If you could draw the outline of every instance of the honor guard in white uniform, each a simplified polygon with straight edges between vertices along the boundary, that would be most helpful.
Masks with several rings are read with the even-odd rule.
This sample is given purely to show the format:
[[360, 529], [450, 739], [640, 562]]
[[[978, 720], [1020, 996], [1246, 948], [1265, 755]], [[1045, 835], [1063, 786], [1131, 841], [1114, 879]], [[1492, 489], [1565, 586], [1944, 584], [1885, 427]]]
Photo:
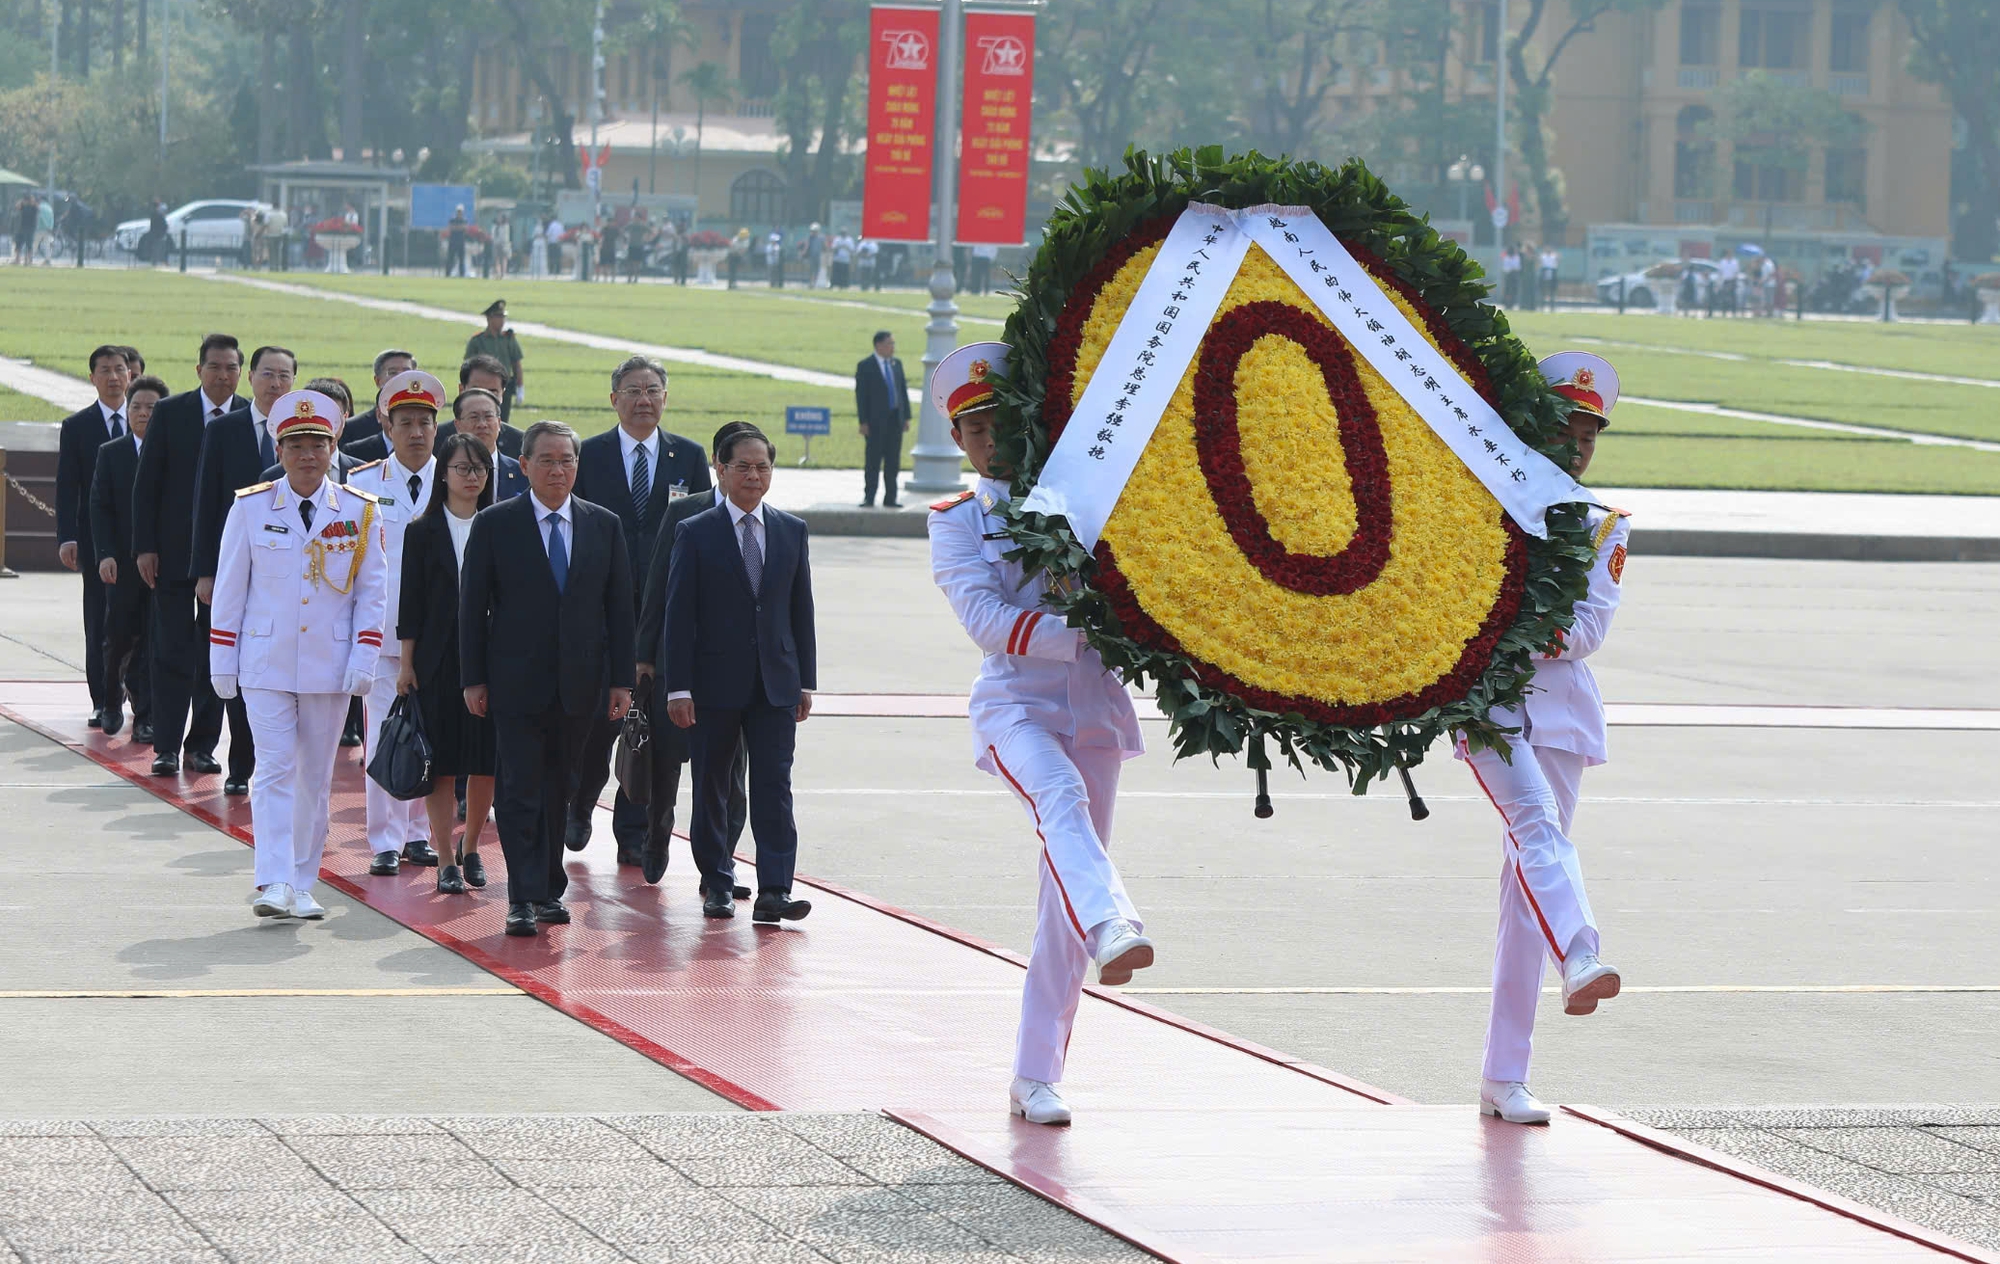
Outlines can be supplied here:
[[1013, 548], [996, 510], [1009, 495], [1009, 481], [994, 467], [994, 397], [988, 375], [1004, 372], [1009, 348], [1000, 342], [962, 346], [940, 363], [930, 383], [933, 400], [951, 421], [953, 437], [982, 476], [973, 491], [933, 505], [928, 524], [933, 575], [968, 634], [986, 655], [969, 700], [976, 766], [1001, 778], [1021, 800], [1039, 840], [1038, 924], [1025, 983], [1010, 1098], [1010, 1111], [1036, 1123], [1068, 1124], [1072, 1114], [1057, 1090], [1086, 971], [1094, 960], [1102, 985], [1121, 985], [1154, 960], [1154, 948], [1107, 852], [1121, 763], [1144, 752], [1135, 709], [1122, 682], [1064, 619], [1044, 605], [1047, 574], [1029, 575], [1002, 555]]
[[[390, 455], [349, 471], [346, 485], [366, 492], [375, 500], [386, 567], [386, 617], [392, 625], [400, 604], [402, 541], [409, 525], [424, 512], [436, 487], [434, 448], [436, 417], [447, 401], [443, 384], [430, 373], [414, 369], [392, 376], [379, 391], [375, 409]], [[365, 778], [366, 822], [373, 875], [395, 875], [403, 862], [433, 867], [439, 857], [430, 844], [428, 818], [423, 799], [398, 800], [370, 778]], [[373, 760], [383, 721], [397, 697], [396, 684], [400, 663], [400, 641], [390, 637], [383, 646], [365, 707], [364, 758]]]
[[[1481, 1112], [1519, 1123], [1546, 1123], [1551, 1113], [1527, 1088], [1532, 1032], [1546, 959], [1561, 975], [1565, 1014], [1586, 1015], [1620, 991], [1620, 973], [1599, 959], [1599, 936], [1570, 832], [1584, 769], [1606, 762], [1606, 724], [1603, 702], [1587, 659], [1602, 645], [1619, 602], [1630, 527], [1625, 512], [1592, 506], [1587, 519], [1595, 551], [1587, 596], [1575, 605], [1575, 623], [1536, 658], [1535, 672], [1521, 707], [1491, 712], [1495, 724], [1519, 731], [1508, 736], [1509, 759], [1492, 750], [1469, 751], [1462, 738], [1456, 749], [1503, 818], [1500, 914], [1481, 1090]], [[1581, 479], [1618, 395], [1618, 377], [1609, 362], [1589, 353], [1563, 352], [1541, 360], [1540, 369], [1554, 391], [1571, 401], [1570, 432], [1580, 448], [1573, 475]]]
[[258, 916], [320, 918], [325, 912], [311, 894], [327, 837], [334, 762], [349, 699], [367, 693], [383, 641], [386, 571], [375, 504], [365, 493], [339, 487], [329, 478], [338, 405], [322, 393], [300, 389], [277, 400], [270, 416], [285, 478], [240, 489], [225, 521], [212, 603], [210, 666], [217, 696], [232, 698], [241, 689], [259, 756], [250, 791], [257, 888], [253, 906]]

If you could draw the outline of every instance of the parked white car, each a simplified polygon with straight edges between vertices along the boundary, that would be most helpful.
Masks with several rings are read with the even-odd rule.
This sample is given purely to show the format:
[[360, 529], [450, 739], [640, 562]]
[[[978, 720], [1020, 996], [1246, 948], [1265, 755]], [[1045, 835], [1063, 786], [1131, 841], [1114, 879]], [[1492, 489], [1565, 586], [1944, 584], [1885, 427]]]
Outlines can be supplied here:
[[[1686, 259], [1651, 265], [1644, 269], [1624, 274], [1600, 277], [1595, 284], [1599, 301], [1607, 305], [1616, 305], [1621, 281], [1625, 288], [1625, 304], [1629, 307], [1647, 308], [1659, 306], [1662, 293], [1670, 296], [1677, 291], [1682, 273], [1690, 269], [1700, 277], [1713, 277], [1718, 270], [1715, 262], [1708, 259]], [[1669, 272], [1673, 275], [1660, 275]]]
[[[271, 211], [271, 204], [226, 198], [191, 202], [169, 212], [166, 217], [172, 246], [177, 249], [185, 228], [190, 252], [224, 252], [241, 250], [244, 242], [243, 212], [247, 209]], [[135, 251], [149, 229], [149, 218], [139, 218], [120, 223], [113, 234], [115, 245], [126, 252]]]

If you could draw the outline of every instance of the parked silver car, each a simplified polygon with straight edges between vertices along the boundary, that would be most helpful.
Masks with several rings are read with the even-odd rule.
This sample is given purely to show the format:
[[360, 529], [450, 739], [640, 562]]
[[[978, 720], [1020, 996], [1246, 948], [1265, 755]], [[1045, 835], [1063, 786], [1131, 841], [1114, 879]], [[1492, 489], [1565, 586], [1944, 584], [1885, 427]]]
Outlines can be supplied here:
[[[193, 201], [169, 212], [166, 217], [172, 246], [178, 248], [184, 228], [189, 251], [209, 253], [238, 251], [243, 247], [245, 226], [242, 216], [246, 209], [270, 211], [272, 206], [263, 202], [228, 199]], [[134, 252], [149, 229], [149, 218], [140, 218], [119, 223], [112, 237], [119, 250]]]

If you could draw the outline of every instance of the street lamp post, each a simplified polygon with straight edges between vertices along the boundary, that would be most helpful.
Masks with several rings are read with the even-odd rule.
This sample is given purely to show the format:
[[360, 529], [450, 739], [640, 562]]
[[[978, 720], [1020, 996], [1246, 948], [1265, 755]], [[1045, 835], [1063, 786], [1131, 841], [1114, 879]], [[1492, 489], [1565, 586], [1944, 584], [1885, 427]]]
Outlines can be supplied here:
[[1458, 220], [1466, 221], [1469, 214], [1467, 202], [1469, 185], [1481, 183], [1485, 176], [1484, 167], [1463, 155], [1446, 169], [1447, 180], [1458, 189]]
[[1493, 218], [1495, 229], [1495, 246], [1504, 250], [1508, 200], [1505, 177], [1507, 148], [1506, 119], [1506, 88], [1508, 76], [1508, 0], [1497, 0], [1497, 63], [1495, 69], [1496, 107], [1494, 167], [1495, 207]]
[[592, 33], [592, 94], [589, 108], [591, 164], [589, 170], [591, 201], [591, 223], [580, 254], [583, 281], [591, 281], [595, 263], [593, 253], [602, 249], [601, 234], [601, 197], [602, 169], [597, 163], [599, 153], [598, 130], [604, 114], [604, 92], [603, 73], [606, 62], [602, 51], [604, 36], [603, 22], [604, 10], [603, 0], [598, 0]]
[[932, 300], [927, 309], [931, 319], [926, 328], [918, 441], [913, 450], [912, 476], [905, 485], [909, 491], [920, 493], [957, 492], [962, 486], [960, 470], [962, 455], [951, 439], [949, 420], [937, 407], [927, 386], [936, 367], [957, 346], [959, 309], [953, 300], [956, 284], [953, 263], [955, 215], [958, 66], [963, 27], [962, 0], [943, 0], [939, 38], [937, 104], [934, 141], [936, 193], [935, 253], [929, 285]]

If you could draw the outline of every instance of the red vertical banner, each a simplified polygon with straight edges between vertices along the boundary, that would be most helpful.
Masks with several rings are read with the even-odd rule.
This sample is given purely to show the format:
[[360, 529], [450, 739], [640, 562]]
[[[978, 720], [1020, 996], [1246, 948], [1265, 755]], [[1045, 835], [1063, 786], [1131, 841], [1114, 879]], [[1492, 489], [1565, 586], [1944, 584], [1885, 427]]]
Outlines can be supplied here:
[[1033, 14], [969, 12], [965, 16], [965, 63], [956, 240], [968, 244], [1017, 245], [1024, 239], [1029, 171], [1034, 42]]
[[864, 156], [863, 235], [877, 240], [921, 242], [930, 239], [940, 16], [938, 10], [878, 5], [870, 10], [868, 137]]

